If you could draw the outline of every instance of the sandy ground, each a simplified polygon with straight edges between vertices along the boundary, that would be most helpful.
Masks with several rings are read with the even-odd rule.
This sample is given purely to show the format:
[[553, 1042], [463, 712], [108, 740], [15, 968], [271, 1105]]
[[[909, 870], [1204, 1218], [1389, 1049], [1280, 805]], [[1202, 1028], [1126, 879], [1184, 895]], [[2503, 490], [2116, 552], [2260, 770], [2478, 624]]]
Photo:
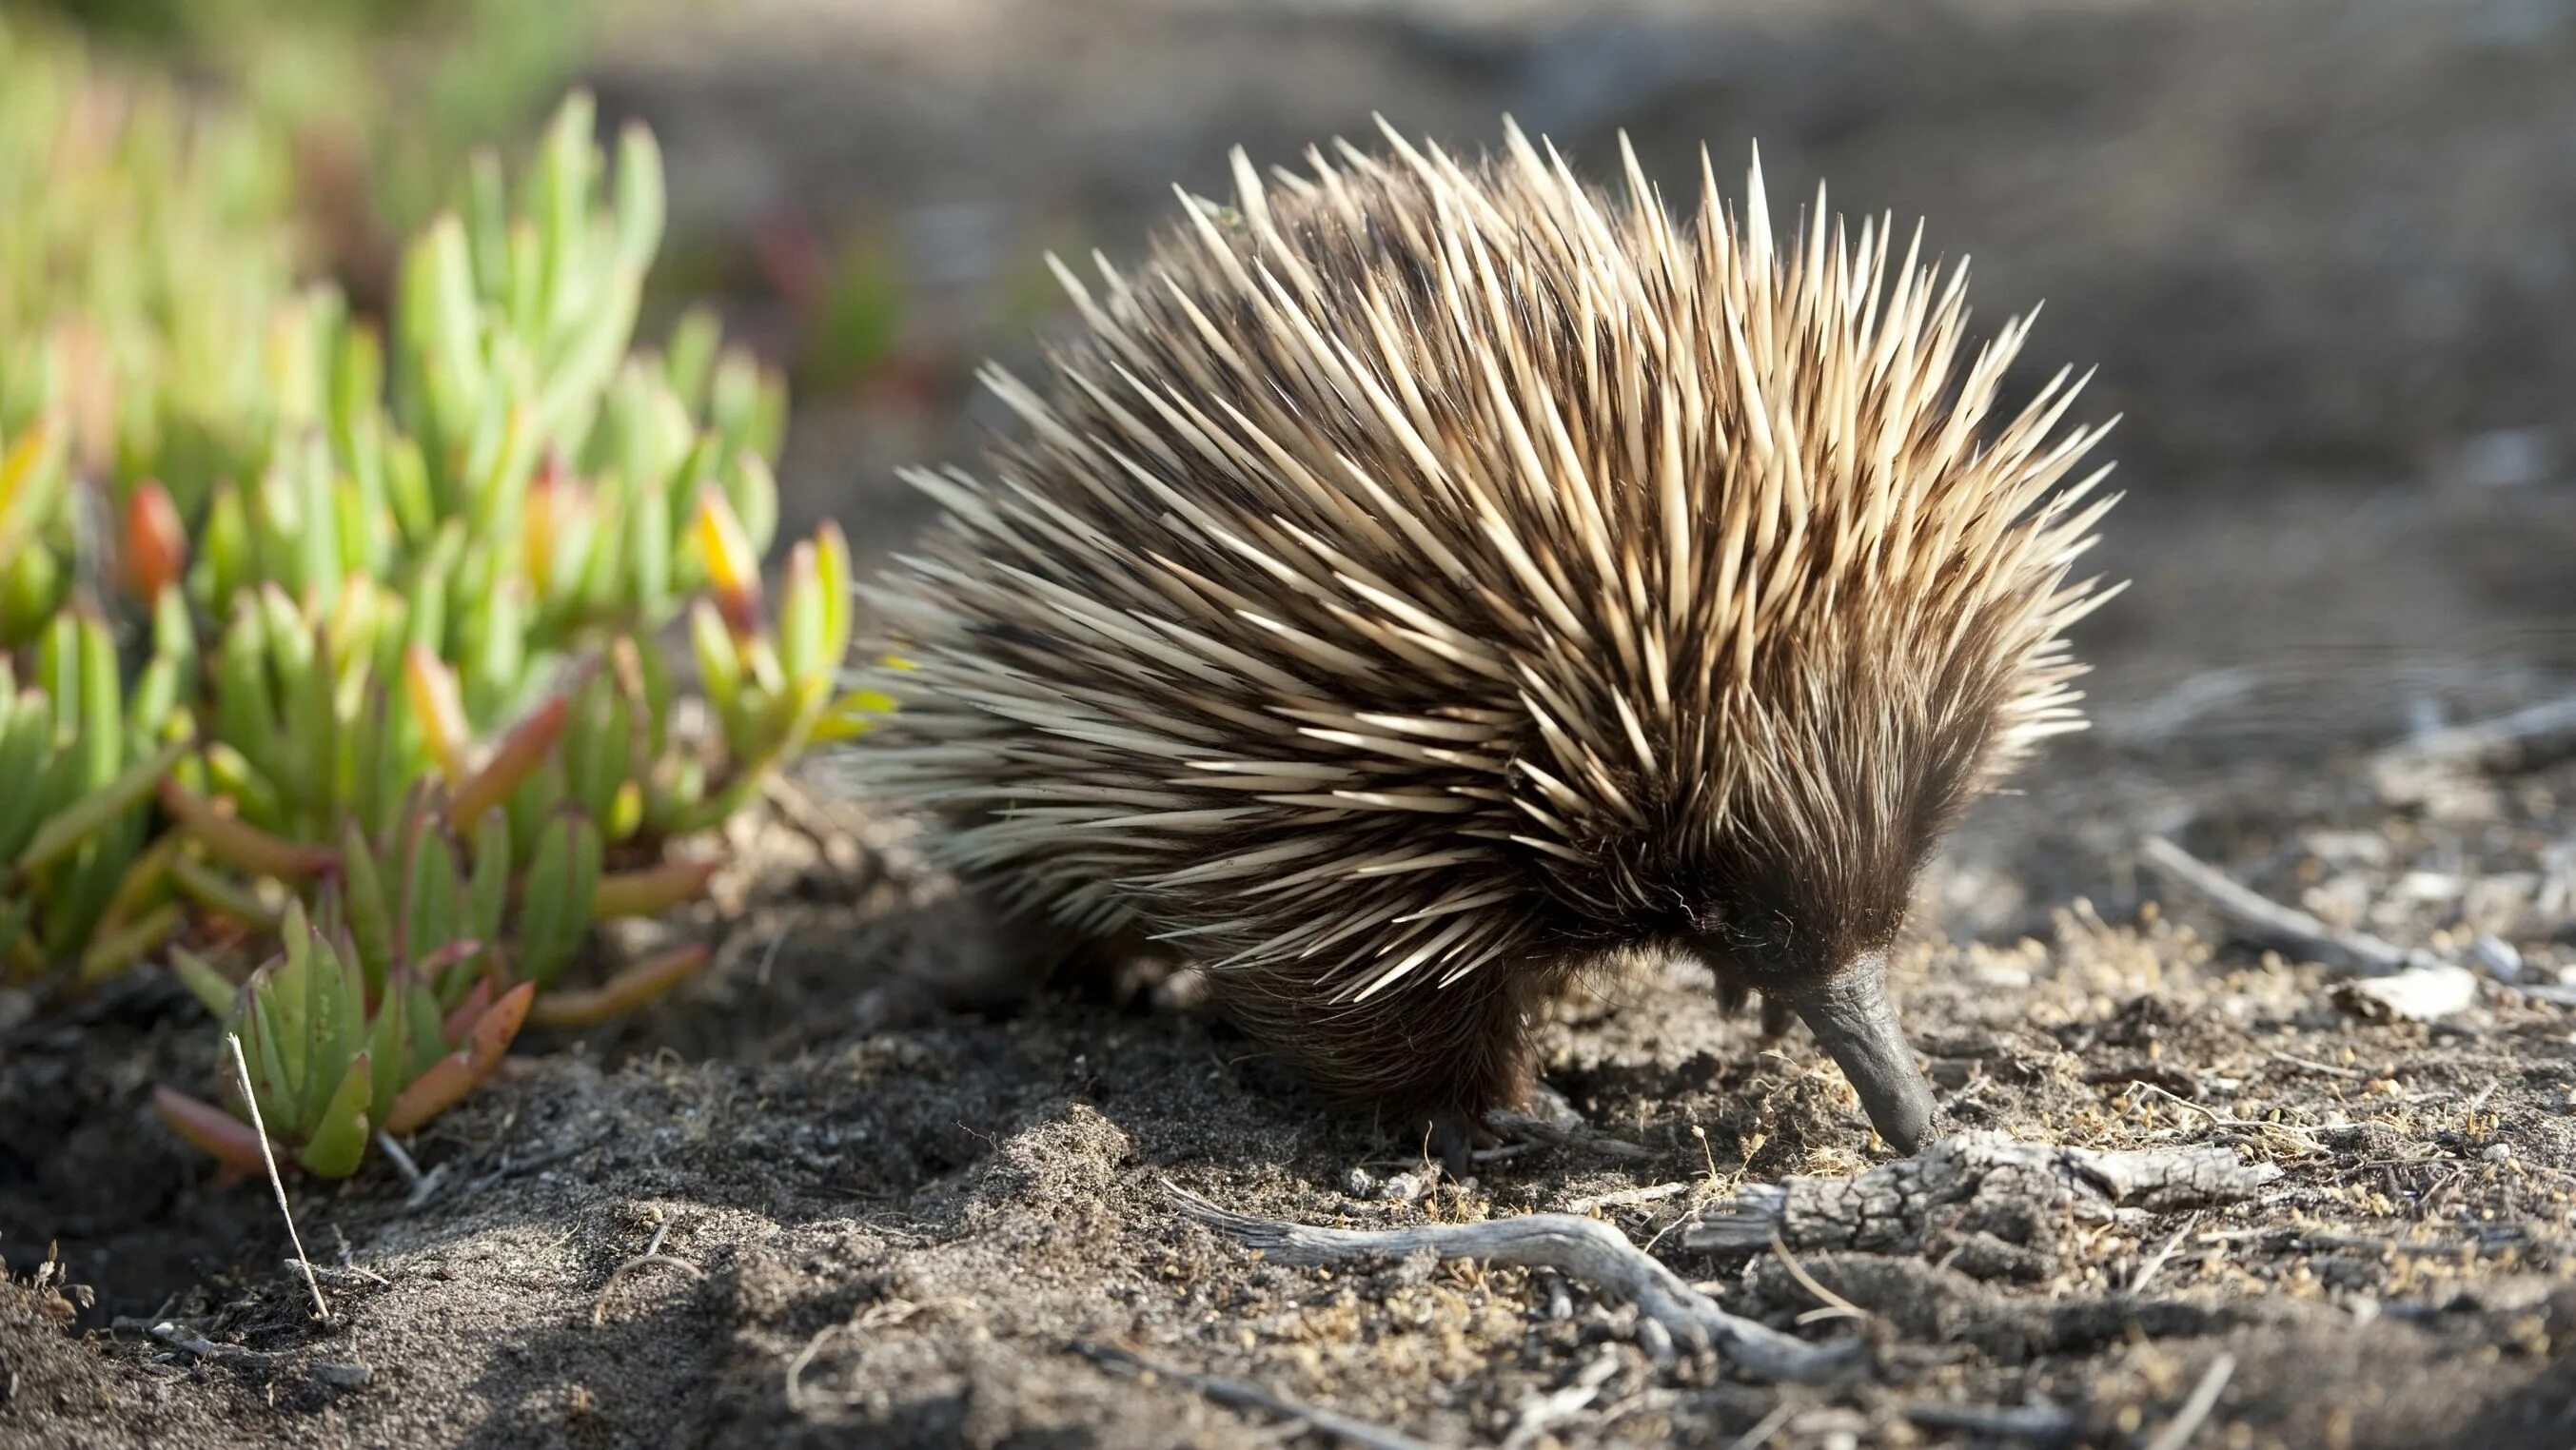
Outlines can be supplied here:
[[[1506, 109], [1592, 158], [1626, 125], [1655, 171], [1760, 137], [1777, 195], [1826, 173], [1843, 205], [1931, 213], [1935, 244], [1976, 252], [1981, 317], [2050, 298], [2033, 363], [2097, 362], [2130, 495], [2102, 552], [2133, 590], [2085, 629], [2100, 722], [1970, 819], [1930, 877], [1900, 987], [1953, 1122], [2035, 1143], [2123, 1149], [2223, 1148], [2280, 1174], [2248, 1197], [2030, 1213], [1967, 1204], [1904, 1244], [1695, 1249], [1693, 1228], [1758, 1186], [1862, 1172], [1880, 1159], [1848, 1089], [1801, 1035], [1767, 1047], [1687, 973], [1605, 984], [1550, 1026], [1546, 1079], [1619, 1154], [1587, 1141], [1527, 1148], [1440, 1183], [1409, 1145], [1329, 1114], [1227, 1031], [1157, 1002], [1059, 998], [976, 1016], [928, 1010], [914, 987], [1009, 947], [859, 803], [764, 822], [705, 932], [724, 941], [719, 967], [654, 1014], [578, 1041], [529, 1042], [518, 1072], [420, 1135], [421, 1194], [381, 1164], [343, 1189], [298, 1185], [295, 1205], [334, 1315], [317, 1324], [262, 1193], [223, 1191], [148, 1116], [152, 1081], [203, 1081], [207, 1034], [181, 993], [143, 977], [64, 1017], [0, 1029], [0, 1445], [1254, 1445], [1330, 1438], [1187, 1379], [1218, 1375], [1432, 1444], [2000, 1444], [2009, 1410], [2075, 1444], [2154, 1446], [2213, 1389], [2192, 1445], [2560, 1447], [2576, 1441], [2576, 1015], [2544, 999], [2576, 960], [2576, 762], [2540, 751], [2415, 792], [2380, 767], [2410, 733], [2576, 693], [2576, 12], [2550, 4], [1966, 4], [1927, 8], [1441, 5], [762, 1], [721, 23], [628, 37], [599, 77], [609, 108], [648, 115], [670, 149], [678, 227], [717, 230], [793, 201], [828, 225], [881, 217], [920, 263], [912, 344], [934, 359], [1016, 354], [1010, 298], [1040, 244], [1132, 248], [1173, 181], [1214, 190], [1228, 143], [1278, 161], [1370, 112], [1473, 146]], [[1180, 1214], [1166, 1181], [1250, 1214], [1364, 1228], [1588, 1210], [1743, 1316], [1860, 1352], [1828, 1382], [1778, 1387], [1704, 1353], [1664, 1359], [1633, 1311], [1551, 1273], [1409, 1259], [1328, 1270], [1277, 1264]], [[2376, 1010], [2317, 965], [2266, 954], [2140, 867], [2142, 836], [2163, 833], [2262, 892], [2343, 927], [2489, 964], [2465, 1007], [2427, 1024]], [[900, 408], [876, 397], [810, 399], [792, 447], [790, 514], [839, 516], [877, 553], [919, 520], [886, 466], [963, 453], [990, 412], [942, 382]], [[226, 1349], [196, 1354], [149, 1333], [166, 1321]], [[2500, 941], [2540, 996], [2493, 980]]]

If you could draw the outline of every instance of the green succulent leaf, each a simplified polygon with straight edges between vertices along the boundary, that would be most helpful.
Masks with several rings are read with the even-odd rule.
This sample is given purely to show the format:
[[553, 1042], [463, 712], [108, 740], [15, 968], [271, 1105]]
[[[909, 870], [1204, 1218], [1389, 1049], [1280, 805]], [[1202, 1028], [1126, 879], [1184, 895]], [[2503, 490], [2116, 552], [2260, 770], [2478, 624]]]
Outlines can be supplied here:
[[579, 812], [556, 813], [541, 831], [525, 885], [518, 926], [521, 976], [544, 989], [569, 961], [593, 916], [593, 900], [601, 877], [603, 844], [598, 826]]
[[173, 950], [170, 963], [172, 971], [206, 1009], [219, 1020], [229, 1021], [236, 1009], [240, 989], [201, 957], [183, 948]]
[[17, 856], [16, 867], [20, 872], [31, 872], [51, 862], [151, 796], [158, 782], [187, 751], [185, 742], [169, 744], [150, 757], [136, 762], [105, 787], [80, 799], [71, 808], [47, 820]]
[[370, 1130], [369, 1110], [375, 1086], [369, 1054], [361, 1051], [348, 1060], [333, 1089], [313, 1119], [296, 1159], [306, 1170], [324, 1178], [345, 1178], [356, 1170], [364, 1154]]
[[393, 915], [375, 853], [362, 828], [353, 818], [344, 825], [340, 844], [341, 888], [345, 911], [370, 998], [380, 996], [396, 957], [396, 933]]

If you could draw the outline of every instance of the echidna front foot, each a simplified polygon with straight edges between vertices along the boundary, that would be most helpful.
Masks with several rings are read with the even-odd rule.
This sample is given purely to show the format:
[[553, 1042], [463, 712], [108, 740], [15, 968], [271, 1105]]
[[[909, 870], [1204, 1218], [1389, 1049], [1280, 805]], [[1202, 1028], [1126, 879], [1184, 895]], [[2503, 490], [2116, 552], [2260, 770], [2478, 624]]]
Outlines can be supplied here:
[[1483, 1072], [1456, 1084], [1461, 1090], [1450, 1106], [1429, 1113], [1426, 1149], [1454, 1179], [1463, 1179], [1469, 1175], [1475, 1150], [1500, 1146], [1509, 1140], [1493, 1121], [1498, 1113], [1528, 1113], [1537, 1102], [1540, 1089], [1533, 1057], [1524, 1050], [1505, 1050], [1489, 1061]]

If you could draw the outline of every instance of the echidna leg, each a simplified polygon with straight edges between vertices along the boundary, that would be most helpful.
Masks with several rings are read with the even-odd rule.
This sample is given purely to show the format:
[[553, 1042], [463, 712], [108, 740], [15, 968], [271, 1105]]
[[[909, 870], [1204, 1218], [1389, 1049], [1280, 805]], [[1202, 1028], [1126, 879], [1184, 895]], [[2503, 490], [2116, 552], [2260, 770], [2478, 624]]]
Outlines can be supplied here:
[[1786, 1036], [1797, 1020], [1793, 1009], [1784, 999], [1766, 994], [1761, 1001], [1760, 1036], [1765, 1043], [1774, 1042]]
[[1386, 1060], [1401, 1065], [1401, 1076], [1385, 1084], [1377, 1096], [1390, 1108], [1409, 1111], [1397, 1122], [1428, 1128], [1427, 1148], [1455, 1178], [1467, 1176], [1473, 1150], [1500, 1141], [1486, 1117], [1497, 1110], [1527, 1111], [1533, 1106], [1537, 1086], [1534, 1011], [1539, 995], [1528, 978], [1498, 973], [1491, 978], [1425, 986], [1378, 1019], [1403, 1033]]
[[1766, 1044], [1783, 1038], [1797, 1021], [1794, 1011], [1784, 999], [1772, 994], [1760, 994], [1744, 983], [1721, 976], [1717, 988], [1717, 1000], [1721, 1012], [1731, 1014], [1741, 1011], [1759, 996], [1759, 1038]]
[[1375, 1114], [1384, 1130], [1425, 1146], [1462, 1175], [1472, 1148], [1496, 1141], [1484, 1122], [1488, 1113], [1530, 1107], [1536, 1085], [1533, 1011], [1541, 994], [1529, 977], [1502, 973], [1478, 974], [1445, 986], [1423, 980], [1361, 1003], [1330, 1003], [1311, 981], [1241, 969], [1212, 975], [1210, 985], [1220, 1011], [1332, 1099]]

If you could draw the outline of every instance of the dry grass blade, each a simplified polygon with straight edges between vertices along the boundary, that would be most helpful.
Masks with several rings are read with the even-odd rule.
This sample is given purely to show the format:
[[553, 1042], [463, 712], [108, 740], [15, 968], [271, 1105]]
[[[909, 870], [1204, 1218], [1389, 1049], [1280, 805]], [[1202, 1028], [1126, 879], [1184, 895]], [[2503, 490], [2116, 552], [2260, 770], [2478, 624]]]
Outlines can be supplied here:
[[2185, 1221], [2146, 1262], [2132, 1279], [2129, 1290], [2132, 1295], [2142, 1295], [2182, 1242], [2199, 1224], [2202, 1214], [2195, 1210]]
[[329, 1321], [331, 1313], [312, 1270], [291, 1211], [258, 1104], [257, 1096], [238, 1034], [227, 1033], [226, 1040], [237, 1073], [239, 1090], [251, 1116], [251, 1126], [259, 1144], [275, 1199], [284, 1220], [319, 1317]]
[[2234, 1354], [2222, 1352], [2214, 1359], [2177, 1415], [2149, 1444], [2148, 1450], [2183, 1450], [2215, 1409], [2218, 1399], [2238, 1366]]
[[1802, 1324], [1818, 1319], [1836, 1317], [1866, 1320], [1871, 1314], [1820, 1283], [1795, 1259], [1783, 1238], [1775, 1231], [1771, 1241], [1771, 1251], [1795, 1281], [1820, 1302], [1821, 1307], [1801, 1314], [1797, 1321]]

